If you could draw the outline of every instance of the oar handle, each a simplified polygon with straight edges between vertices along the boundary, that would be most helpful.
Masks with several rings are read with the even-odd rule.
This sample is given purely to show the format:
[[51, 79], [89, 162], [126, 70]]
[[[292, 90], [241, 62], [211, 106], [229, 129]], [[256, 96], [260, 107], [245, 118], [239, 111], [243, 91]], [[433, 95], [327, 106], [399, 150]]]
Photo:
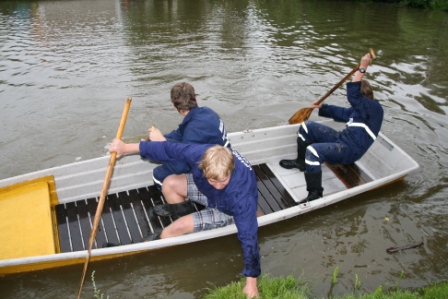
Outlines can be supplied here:
[[[338, 83], [331, 89], [322, 97], [317, 101], [317, 105], [321, 104], [326, 98], [330, 95], [338, 88], [348, 79], [359, 69], [360, 65], [359, 63], [358, 65], [354, 67], [350, 73], [346, 76]], [[371, 48], [370, 47], [369, 53], [373, 61], [374, 59], [375, 61], [376, 57], [374, 50]]]
[[[109, 185], [116, 159], [117, 152], [113, 152], [110, 157], [107, 171], [105, 177], [99, 201], [95, 215], [94, 221], [91, 232], [89, 240], [89, 248], [88, 246], [89, 255], [95, 239], [99, 223], [103, 208], [105, 199], [107, 195]], [[132, 99], [129, 97], [126, 102], [123, 111], [118, 130], [116, 135], [116, 139], [121, 139], [122, 137], [130, 106]]]
[[372, 59], [375, 60], [376, 60], [376, 55], [373, 49], [371, 48], [370, 47], [369, 53]]
[[323, 101], [337, 89], [348, 79], [359, 69], [360, 64], [358, 64], [353, 70], [340, 81], [331, 89], [323, 96], [317, 101], [317, 105], [321, 104]]
[[[110, 157], [109, 162], [104, 181], [100, 197], [96, 211], [95, 216], [90, 235], [88, 246], [88, 250], [85, 261], [77, 296], [78, 299], [80, 298], [87, 269], [90, 258], [92, 246], [95, 239], [101, 217], [102, 211], [112, 175], [117, 153], [113, 152]], [[116, 139], [121, 139], [124, 129], [132, 98], [130, 96], [126, 102], [122, 115], [118, 130], [116, 135]]]
[[[314, 108], [315, 107], [307, 107], [301, 109], [294, 114], [288, 121], [290, 124], [296, 124], [301, 123], [307, 120], [310, 116]], [[355, 67], [354, 67], [352, 71], [346, 76], [337, 84], [322, 97], [317, 101], [315, 102], [318, 106], [319, 105], [331, 94], [338, 88], [349, 78], [359, 69], [360, 65], [360, 63]], [[372, 60], [376, 59], [375, 51], [371, 48], [369, 53], [372, 59]]]
[[126, 121], [132, 99], [131, 97], [128, 97], [126, 101], [125, 105], [120, 122], [118, 130], [116, 135], [116, 139], [121, 139], [122, 137], [125, 126]]

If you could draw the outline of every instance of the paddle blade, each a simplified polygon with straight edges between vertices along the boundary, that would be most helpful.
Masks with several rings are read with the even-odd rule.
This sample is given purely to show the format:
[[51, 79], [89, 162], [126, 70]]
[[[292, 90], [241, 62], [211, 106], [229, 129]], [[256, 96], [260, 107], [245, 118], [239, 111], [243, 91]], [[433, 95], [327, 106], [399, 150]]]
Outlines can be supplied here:
[[302, 108], [293, 115], [289, 120], [289, 124], [296, 124], [301, 123], [309, 119], [310, 116], [313, 110], [313, 108]]

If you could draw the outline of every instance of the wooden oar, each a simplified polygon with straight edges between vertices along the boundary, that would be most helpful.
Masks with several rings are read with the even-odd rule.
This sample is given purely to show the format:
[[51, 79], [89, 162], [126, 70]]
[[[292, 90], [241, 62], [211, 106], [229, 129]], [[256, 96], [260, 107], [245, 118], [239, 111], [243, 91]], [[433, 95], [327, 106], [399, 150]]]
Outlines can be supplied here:
[[[307, 120], [310, 116], [314, 108], [310, 107], [306, 107], [301, 109], [294, 114], [289, 120], [289, 124], [294, 124], [301, 123]], [[321, 104], [322, 102], [338, 88], [348, 79], [359, 69], [360, 65], [359, 63], [358, 65], [353, 68], [352, 71], [339, 82], [330, 90], [322, 97], [317, 101], [317, 105]], [[372, 58], [372, 59], [376, 59], [376, 56], [373, 49], [370, 49], [370, 54]]]
[[[85, 261], [82, 275], [79, 287], [78, 294], [77, 298], [80, 298], [87, 269], [91, 254], [91, 250], [95, 239], [105, 200], [109, 186], [115, 163], [117, 152], [112, 152], [110, 158], [109, 163], [103, 184], [100, 197], [95, 215], [94, 222], [91, 230], [88, 247], [88, 253]], [[126, 101], [119, 126], [116, 137], [116, 139], [121, 139], [124, 129], [128, 113], [132, 99], [130, 96]]]

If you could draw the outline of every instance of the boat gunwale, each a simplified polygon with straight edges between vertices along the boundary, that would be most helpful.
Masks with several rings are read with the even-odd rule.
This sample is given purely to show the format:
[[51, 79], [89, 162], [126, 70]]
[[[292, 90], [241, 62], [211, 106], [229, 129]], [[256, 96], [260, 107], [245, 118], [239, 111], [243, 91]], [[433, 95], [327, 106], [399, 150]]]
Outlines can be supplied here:
[[[296, 216], [322, 208], [344, 200], [397, 180], [404, 177], [409, 171], [402, 171], [402, 172], [392, 175], [343, 191], [325, 196], [312, 202], [306, 203], [269, 214], [257, 217], [258, 223], [260, 227], [280, 221], [292, 218]], [[147, 242], [137, 243], [112, 247], [92, 249], [91, 256], [94, 257], [144, 251], [159, 249], [167, 247], [181, 245], [233, 234], [238, 232], [234, 223], [225, 227], [208, 231], [204, 231], [176, 237]], [[24, 264], [49, 262], [50, 261], [61, 261], [67, 259], [86, 258], [87, 250], [38, 256], [5, 260], [0, 261], [0, 273], [2, 273], [1, 267], [16, 266]]]
[[[389, 175], [355, 187], [328, 195], [312, 202], [302, 204], [264, 215], [258, 217], [258, 223], [260, 227], [287, 219], [328, 206], [354, 196], [404, 178], [405, 176], [419, 167], [418, 163], [408, 154], [382, 133], [380, 133], [380, 136], [398, 150], [401, 156], [407, 160], [408, 167], [398, 172]], [[135, 253], [159, 249], [201, 241], [233, 234], [237, 232], [235, 223], [226, 227], [184, 235], [176, 237], [148, 242], [136, 243], [104, 248], [96, 248], [91, 250], [91, 256], [94, 260], [95, 257], [113, 258], [115, 256]], [[85, 259], [88, 253], [87, 249], [81, 251], [69, 252], [46, 255], [0, 260], [0, 274], [12, 274], [17, 272], [7, 270], [14, 267], [26, 265], [37, 265], [35, 269], [29, 271], [41, 270], [38, 265], [46, 263], [59, 261]], [[2, 180], [0, 180], [0, 187], [18, 183], [40, 177], [51, 174], [65, 168], [68, 169], [75, 164], [79, 167], [85, 164], [91, 165], [96, 163], [103, 164], [107, 164], [108, 156], [104, 156], [88, 160], [76, 162], [34, 172]], [[244, 139], [244, 134], [265, 132], [266, 130], [271, 131], [281, 131], [286, 127], [290, 130], [296, 132], [299, 125], [287, 125], [229, 133], [230, 138], [240, 136]], [[130, 161], [123, 162], [122, 167], [132, 164], [142, 164], [143, 159], [134, 155]], [[109, 190], [109, 194], [123, 191], [123, 188], [116, 187]], [[128, 187], [126, 191], [136, 188], [146, 187], [139, 183], [134, 186]], [[70, 200], [65, 199], [62, 203], [74, 201], [80, 198]], [[282, 137], [287, 137], [291, 134], [284, 133]], [[92, 197], [99, 196], [96, 192]], [[266, 159], [263, 161], [269, 165], [269, 163]], [[102, 172], [103, 168], [97, 170], [93, 170]], [[149, 174], [153, 169], [148, 169]], [[287, 188], [286, 188], [291, 195], [295, 198]], [[251, 161], [253, 165], [258, 164]], [[68, 177], [64, 175], [64, 179]], [[57, 182], [57, 175], [55, 179]]]

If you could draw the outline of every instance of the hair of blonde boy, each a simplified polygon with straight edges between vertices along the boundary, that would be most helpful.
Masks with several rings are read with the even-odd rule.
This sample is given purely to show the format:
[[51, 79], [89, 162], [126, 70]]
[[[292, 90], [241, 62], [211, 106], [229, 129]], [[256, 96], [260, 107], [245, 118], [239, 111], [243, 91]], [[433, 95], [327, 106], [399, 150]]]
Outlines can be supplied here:
[[230, 176], [235, 167], [234, 156], [230, 149], [219, 145], [216, 145], [206, 150], [202, 157], [201, 161], [199, 164], [199, 168], [203, 171], [204, 175], [207, 179], [219, 180], [223, 180]]

